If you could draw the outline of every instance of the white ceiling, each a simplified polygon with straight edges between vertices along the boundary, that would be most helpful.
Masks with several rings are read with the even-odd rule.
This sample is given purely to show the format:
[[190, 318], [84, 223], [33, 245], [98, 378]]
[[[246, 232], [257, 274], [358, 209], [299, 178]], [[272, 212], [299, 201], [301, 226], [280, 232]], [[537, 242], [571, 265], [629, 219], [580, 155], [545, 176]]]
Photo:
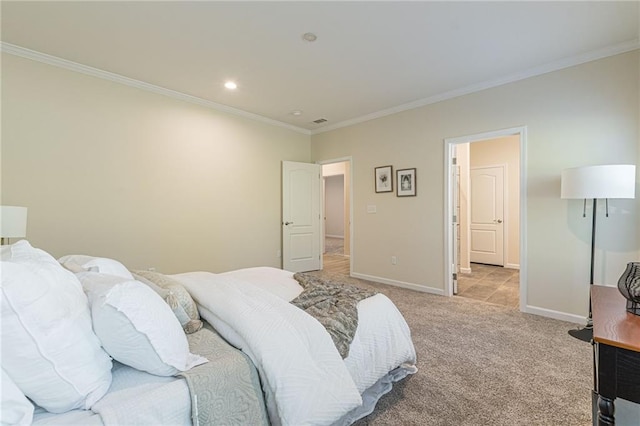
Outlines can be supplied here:
[[[639, 48], [640, 2], [362, 2], [171, 2], [153, 1], [131, 2], [2, 2], [2, 45], [4, 51], [29, 49], [198, 98], [205, 104], [239, 113], [248, 112], [308, 133], [315, 133], [591, 60]], [[232, 92], [222, 87], [226, 79], [235, 79], [239, 88]], [[301, 39], [305, 32], [317, 33], [318, 40], [312, 44]], [[320, 117], [329, 120], [320, 126], [312, 122]], [[303, 110], [301, 117], [292, 116], [292, 110]]]

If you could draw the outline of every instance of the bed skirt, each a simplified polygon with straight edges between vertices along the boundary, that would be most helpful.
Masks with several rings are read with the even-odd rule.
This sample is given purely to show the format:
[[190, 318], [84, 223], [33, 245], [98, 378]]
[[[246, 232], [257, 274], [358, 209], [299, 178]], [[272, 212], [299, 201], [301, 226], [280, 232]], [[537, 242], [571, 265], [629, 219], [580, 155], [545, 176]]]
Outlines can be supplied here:
[[367, 416], [373, 412], [377, 403], [382, 396], [391, 391], [393, 384], [403, 379], [409, 375], [417, 372], [417, 367], [412, 366], [401, 366], [393, 370], [381, 378], [377, 382], [362, 393], [363, 404], [347, 413], [331, 426], [347, 426], [352, 424], [358, 420]]

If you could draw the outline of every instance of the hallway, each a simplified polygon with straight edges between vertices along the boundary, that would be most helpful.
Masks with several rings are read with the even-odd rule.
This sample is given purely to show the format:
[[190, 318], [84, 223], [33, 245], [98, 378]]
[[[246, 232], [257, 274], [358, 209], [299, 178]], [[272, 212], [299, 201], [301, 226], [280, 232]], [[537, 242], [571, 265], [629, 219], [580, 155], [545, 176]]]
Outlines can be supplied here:
[[344, 255], [344, 248], [343, 246], [344, 240], [340, 238], [326, 237], [325, 240], [325, 251], [323, 255], [323, 271], [333, 274], [339, 275], [350, 276], [350, 258]]
[[499, 266], [471, 263], [472, 274], [459, 274], [458, 283], [458, 296], [511, 307], [515, 309], [519, 309], [519, 270], [515, 269], [509, 269]]

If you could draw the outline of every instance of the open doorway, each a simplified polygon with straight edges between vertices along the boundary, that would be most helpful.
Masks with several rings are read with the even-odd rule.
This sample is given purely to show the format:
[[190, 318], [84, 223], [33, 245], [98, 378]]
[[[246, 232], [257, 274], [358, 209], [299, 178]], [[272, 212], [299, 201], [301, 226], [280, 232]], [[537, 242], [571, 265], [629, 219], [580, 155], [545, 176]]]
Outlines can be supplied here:
[[335, 175], [324, 175], [324, 235], [325, 241], [324, 254], [345, 255], [345, 249], [344, 245], [345, 235], [345, 207], [344, 174], [339, 174]]
[[351, 165], [349, 160], [328, 162], [322, 164], [323, 185], [323, 270], [340, 275], [350, 276], [351, 268]]
[[517, 128], [446, 140], [447, 166], [447, 236], [447, 275], [449, 279], [444, 293], [522, 309], [526, 306], [526, 287], [524, 257], [525, 222], [524, 218], [524, 158], [525, 128]]
[[460, 175], [464, 175], [465, 179], [458, 179], [459, 206], [463, 206], [459, 215], [458, 262], [458, 282], [456, 294], [462, 297], [489, 302], [517, 309], [519, 305], [519, 152], [519, 135], [510, 135], [481, 141], [456, 145], [455, 150]]

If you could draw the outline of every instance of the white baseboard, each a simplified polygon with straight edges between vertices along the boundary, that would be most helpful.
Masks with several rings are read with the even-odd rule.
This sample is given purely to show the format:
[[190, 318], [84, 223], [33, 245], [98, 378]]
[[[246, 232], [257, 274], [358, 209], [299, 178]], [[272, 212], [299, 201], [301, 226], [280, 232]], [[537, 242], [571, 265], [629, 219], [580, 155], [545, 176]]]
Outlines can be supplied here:
[[508, 263], [504, 265], [504, 268], [509, 269], [515, 269], [519, 270], [520, 269], [520, 265], [518, 264], [514, 264]]
[[325, 234], [325, 237], [341, 239], [344, 239], [344, 235], [335, 235]]
[[583, 316], [556, 311], [544, 308], [527, 305], [525, 308], [524, 312], [554, 319], [569, 322], [585, 325], [587, 318]]
[[[421, 292], [445, 296], [444, 290], [442, 289], [411, 283], [393, 280], [385, 278], [352, 272], [349, 276], [378, 283], [414, 290]], [[586, 324], [586, 318], [587, 317], [548, 309], [529, 305], [527, 305], [523, 312], [577, 324]]]
[[351, 277], [375, 282], [413, 290], [421, 292], [429, 293], [444, 296], [444, 290], [436, 288], [423, 286], [423, 285], [399, 281], [391, 280], [384, 278], [351, 272]]
[[472, 272], [471, 268], [460, 268], [460, 273], [468, 274], [472, 273]]

